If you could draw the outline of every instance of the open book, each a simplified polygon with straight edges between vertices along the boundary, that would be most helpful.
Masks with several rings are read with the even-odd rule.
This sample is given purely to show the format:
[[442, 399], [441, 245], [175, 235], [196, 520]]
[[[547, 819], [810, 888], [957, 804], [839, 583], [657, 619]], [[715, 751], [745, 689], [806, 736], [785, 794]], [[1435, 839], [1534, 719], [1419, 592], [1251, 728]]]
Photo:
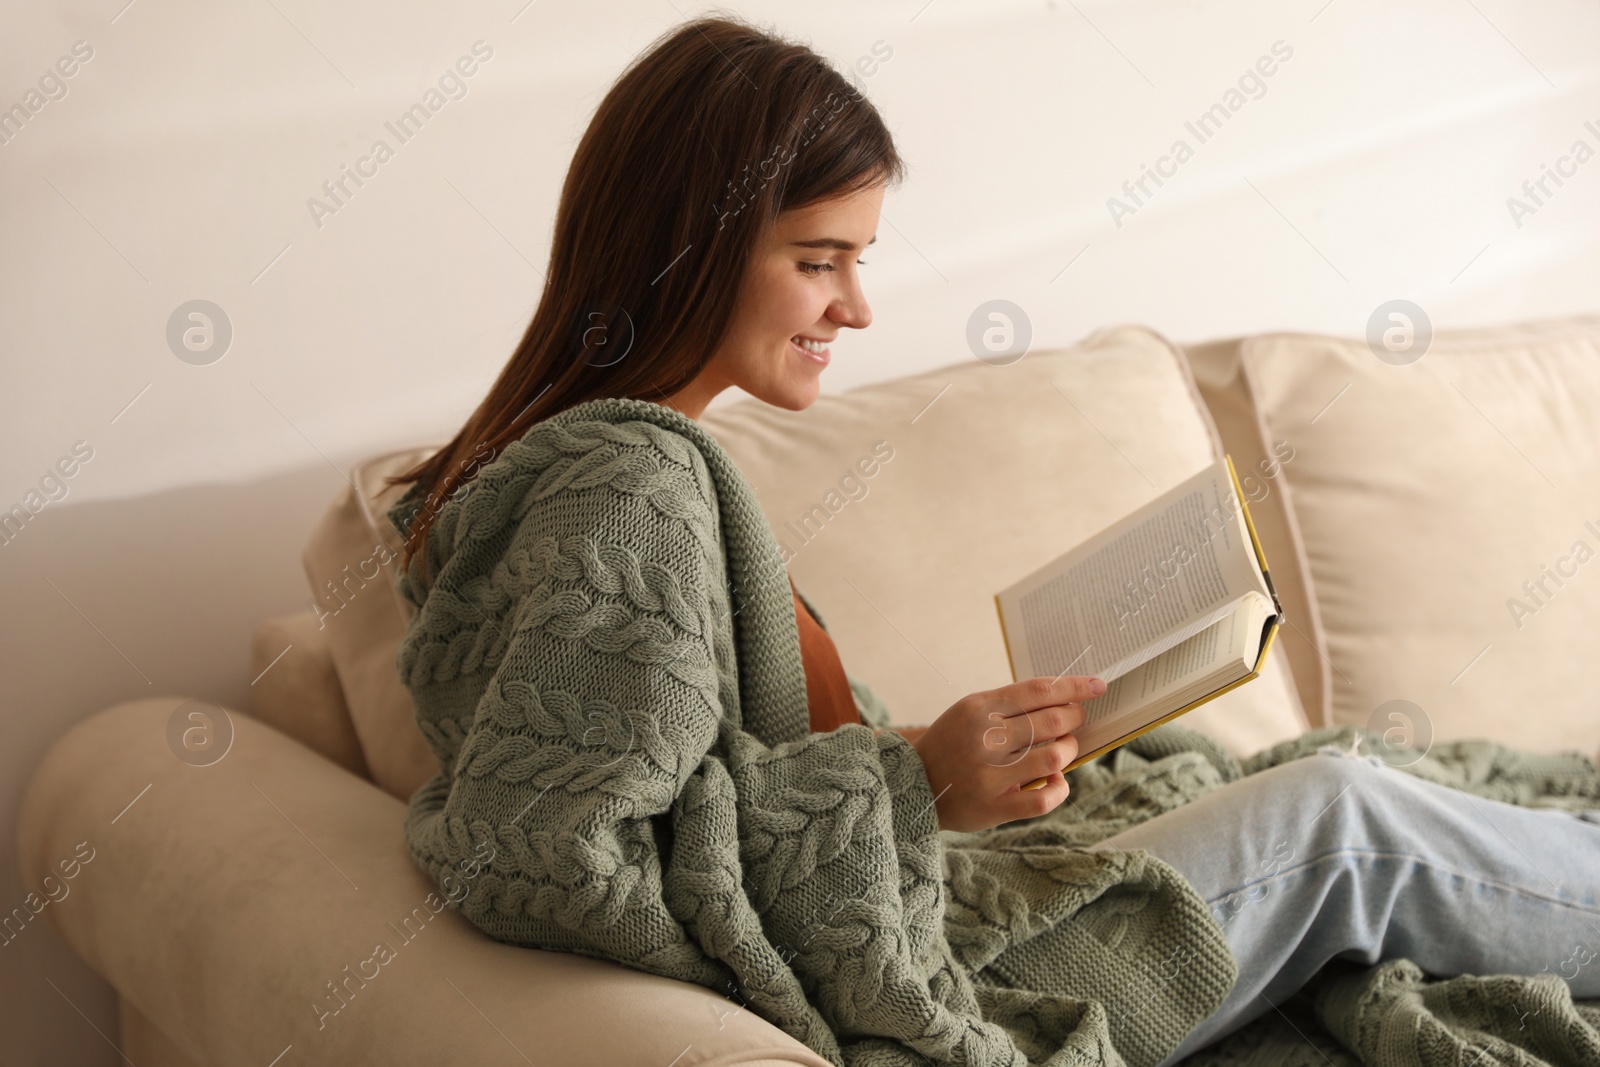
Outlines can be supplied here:
[[1076, 734], [1080, 751], [1068, 771], [1260, 675], [1283, 614], [1229, 454], [994, 596], [1014, 680], [1071, 673], [1106, 680], [1107, 692], [1083, 703], [1088, 720]]

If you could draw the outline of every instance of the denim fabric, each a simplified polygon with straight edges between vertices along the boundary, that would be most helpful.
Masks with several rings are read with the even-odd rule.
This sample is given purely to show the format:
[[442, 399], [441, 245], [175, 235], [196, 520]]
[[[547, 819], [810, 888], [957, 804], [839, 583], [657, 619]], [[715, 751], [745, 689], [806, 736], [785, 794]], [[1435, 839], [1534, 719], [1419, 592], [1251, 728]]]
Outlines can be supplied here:
[[1094, 848], [1145, 849], [1179, 869], [1207, 901], [1240, 965], [1240, 979], [1219, 1009], [1193, 1031], [1161, 1066], [1167, 1066], [1242, 1027], [1299, 990], [1328, 961], [1335, 958], [1371, 963], [1407, 957], [1431, 976], [1556, 973], [1568, 982], [1574, 998], [1600, 998], [1600, 812], [1572, 813], [1510, 805], [1428, 782], [1373, 757], [1325, 746], [1316, 753], [1246, 777], [1107, 839]]

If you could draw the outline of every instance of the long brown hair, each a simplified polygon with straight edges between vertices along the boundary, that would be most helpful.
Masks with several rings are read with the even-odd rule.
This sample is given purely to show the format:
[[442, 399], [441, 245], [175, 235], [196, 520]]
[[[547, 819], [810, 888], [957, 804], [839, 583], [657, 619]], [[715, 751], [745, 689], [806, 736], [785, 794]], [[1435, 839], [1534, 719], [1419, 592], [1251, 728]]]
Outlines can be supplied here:
[[454, 439], [432, 456], [387, 483], [417, 483], [426, 499], [405, 532], [404, 571], [423, 546], [439, 508], [488, 461], [535, 423], [585, 401], [609, 397], [663, 401], [695, 379], [725, 336], [753, 247], [779, 213], [903, 178], [905, 167], [879, 114], [855, 85], [809, 48], [727, 16], [690, 20], [663, 34], [631, 63], [601, 101], [576, 149], [561, 192], [544, 291], [523, 337], [489, 392]]

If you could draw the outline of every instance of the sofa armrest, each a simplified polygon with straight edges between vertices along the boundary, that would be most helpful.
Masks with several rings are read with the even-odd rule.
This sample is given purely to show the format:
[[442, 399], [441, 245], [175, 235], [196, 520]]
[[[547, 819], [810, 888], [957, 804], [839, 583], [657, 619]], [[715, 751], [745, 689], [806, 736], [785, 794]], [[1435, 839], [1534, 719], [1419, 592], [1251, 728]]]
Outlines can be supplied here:
[[292, 1046], [294, 1063], [515, 1062], [510, 1046], [539, 1063], [589, 1062], [726, 1065], [771, 1062], [827, 1067], [827, 1061], [740, 1004], [707, 989], [584, 957], [495, 943], [448, 907], [406, 850], [401, 831], [406, 805], [248, 715], [229, 714], [232, 736], [221, 758], [203, 767], [176, 757], [168, 741], [169, 726], [188, 700], [161, 697], [119, 704], [77, 723], [54, 744], [23, 791], [17, 845], [24, 884], [56, 887], [40, 913], [83, 959], [197, 1062], [219, 1065], [271, 1063]]

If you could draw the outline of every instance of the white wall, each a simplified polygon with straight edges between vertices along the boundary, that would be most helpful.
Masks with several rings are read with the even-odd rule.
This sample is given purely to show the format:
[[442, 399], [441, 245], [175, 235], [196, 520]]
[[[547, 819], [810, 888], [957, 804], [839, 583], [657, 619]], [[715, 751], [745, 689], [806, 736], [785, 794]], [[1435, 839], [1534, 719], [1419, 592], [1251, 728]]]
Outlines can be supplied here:
[[[94, 456], [0, 554], [0, 672], [6, 697], [0, 816], [11, 827], [21, 786], [49, 743], [84, 715], [125, 697], [173, 692], [247, 705], [247, 642], [253, 621], [303, 605], [298, 549], [352, 461], [385, 447], [449, 435], [488, 386], [530, 317], [564, 167], [593, 107], [622, 66], [655, 35], [696, 10], [681, 2], [392, 4], [61, 2], [0, 10], [0, 108], [18, 102], [80, 40], [94, 53], [0, 151], [0, 367], [0, 509], [22, 502], [48, 468], [83, 440]], [[1400, 296], [1421, 304], [1438, 328], [1596, 311], [1600, 162], [1587, 161], [1518, 225], [1506, 202], [1581, 141], [1600, 150], [1600, 12], [1583, 3], [1330, 1], [1183, 3], [858, 2], [738, 5], [848, 65], [877, 48], [893, 53], [865, 83], [911, 164], [910, 182], [889, 196], [866, 274], [876, 323], [840, 341], [824, 384], [830, 391], [966, 358], [965, 320], [981, 301], [1003, 296], [1029, 313], [1036, 347], [1062, 345], [1110, 322], [1141, 321], [1182, 342], [1280, 328], [1359, 335], [1376, 305]], [[115, 1027], [109, 991], [41, 924], [4, 949], [0, 1025], [15, 1063], [115, 1063]], [[225, 358], [201, 367], [176, 359], [164, 336], [170, 314], [196, 297], [221, 305], [235, 330]], [[481, 39], [494, 54], [413, 141], [402, 145], [384, 128]], [[1184, 128], [1281, 41], [1292, 53], [1203, 145]], [[396, 152], [341, 210], [315, 224], [306, 202], [382, 137]], [[1182, 137], [1195, 151], [1142, 207], [1116, 224], [1106, 203]], [[0, 911], [24, 897], [10, 849], [0, 852]]]

